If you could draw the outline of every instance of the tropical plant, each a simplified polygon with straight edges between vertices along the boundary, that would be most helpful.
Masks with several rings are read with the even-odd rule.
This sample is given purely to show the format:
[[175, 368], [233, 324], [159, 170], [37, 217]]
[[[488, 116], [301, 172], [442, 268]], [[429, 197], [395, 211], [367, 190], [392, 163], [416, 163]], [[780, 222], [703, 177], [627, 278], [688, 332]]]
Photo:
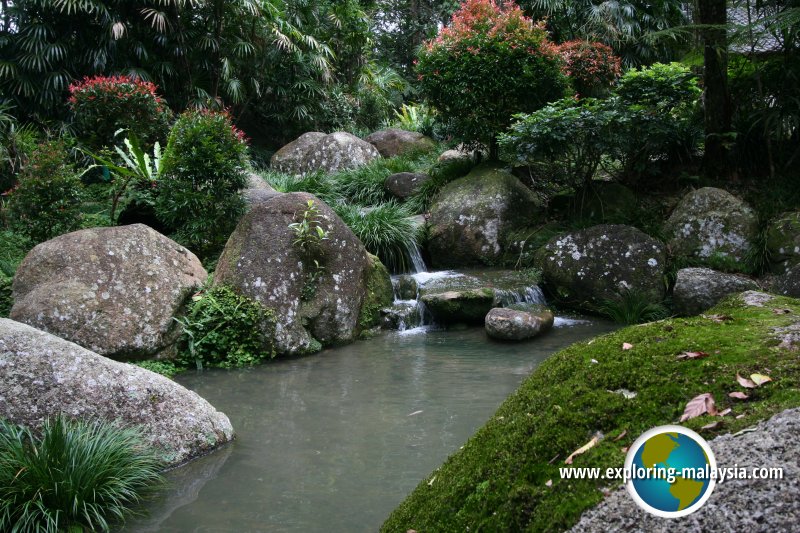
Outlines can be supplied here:
[[434, 132], [434, 127], [436, 119], [436, 112], [424, 103], [422, 104], [410, 104], [412, 105], [403, 104], [401, 110], [395, 112], [395, 123], [402, 129], [421, 133], [425, 135], [432, 136]]
[[412, 218], [413, 212], [406, 206], [391, 201], [379, 205], [366, 208], [356, 205], [339, 205], [334, 208], [337, 213], [364, 245], [369, 252], [379, 257], [382, 263], [391, 271], [396, 273], [408, 271], [412, 266], [410, 252], [417, 246], [419, 230]]
[[445, 121], [449, 122], [458, 138], [475, 146], [482, 144], [489, 147], [490, 158], [497, 158], [496, 135], [508, 126], [514, 113], [531, 112], [564, 95], [566, 79], [561, 72], [561, 60], [544, 27], [527, 18], [513, 2], [496, 3], [492, 0], [467, 0], [454, 15], [449, 26], [441, 30], [437, 38], [426, 43], [420, 51], [417, 69], [419, 84], [423, 92]]
[[558, 50], [565, 62], [565, 73], [569, 78], [579, 97], [602, 97], [607, 95], [621, 74], [621, 61], [613, 52], [611, 48], [601, 43], [578, 40], [573, 40], [559, 45]]
[[318, 268], [320, 265], [319, 261], [322, 257], [322, 242], [328, 240], [328, 232], [323, 228], [322, 223], [323, 218], [319, 209], [313, 200], [308, 200], [306, 204], [306, 208], [296, 215], [297, 221], [289, 224], [288, 228], [294, 233], [294, 237], [293, 244], [308, 261], [314, 260]]
[[17, 532], [109, 531], [112, 523], [122, 521], [138, 503], [161, 484], [160, 471], [163, 465], [153, 448], [145, 442], [140, 431], [135, 428], [123, 428], [100, 422], [70, 421], [61, 416], [46, 421], [40, 431], [35, 433], [29, 429], [0, 420], [0, 530]]
[[203, 257], [210, 257], [220, 250], [234, 229], [245, 208], [244, 200], [240, 192], [246, 185], [247, 154], [247, 143], [243, 133], [233, 125], [227, 113], [202, 110], [190, 110], [180, 116], [173, 127], [163, 156], [155, 206], [156, 213], [163, 223], [174, 229], [178, 240]]
[[65, 147], [63, 141], [48, 141], [37, 146], [19, 175], [19, 184], [7, 194], [12, 215], [23, 232], [37, 242], [41, 242], [76, 228], [80, 225], [82, 216], [80, 210], [83, 186], [75, 170], [68, 161]]
[[658, 302], [654, 302], [650, 295], [634, 290], [625, 290], [618, 294], [617, 298], [605, 300], [599, 309], [602, 313], [618, 323], [628, 325], [638, 324], [668, 318], [670, 315], [669, 310], [662, 304]]
[[171, 112], [161, 97], [156, 94], [156, 87], [153, 83], [143, 81], [126, 76], [94, 76], [69, 86], [70, 96], [68, 100], [73, 117], [73, 121], [79, 138], [93, 148], [98, 148], [115, 144], [118, 130], [124, 129], [147, 145], [151, 145], [166, 136], [171, 118]]
[[207, 367], [233, 368], [252, 365], [275, 356], [274, 347], [270, 345], [270, 329], [275, 328], [275, 316], [273, 311], [225, 286], [215, 286], [194, 296], [184, 317], [174, 319], [182, 325], [183, 333], [181, 344], [184, 350], [183, 361], [195, 365], [199, 371]]

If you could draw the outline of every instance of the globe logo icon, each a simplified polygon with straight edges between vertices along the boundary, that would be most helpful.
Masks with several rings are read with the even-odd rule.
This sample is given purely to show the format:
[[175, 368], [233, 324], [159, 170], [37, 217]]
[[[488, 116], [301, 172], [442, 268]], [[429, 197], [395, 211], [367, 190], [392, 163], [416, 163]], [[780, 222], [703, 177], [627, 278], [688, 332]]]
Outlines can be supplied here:
[[627, 482], [627, 490], [638, 505], [652, 514], [666, 518], [675, 518], [687, 515], [702, 507], [713, 492], [716, 474], [716, 461], [708, 443], [695, 432], [681, 426], [669, 425], [651, 429], [639, 437], [629, 449], [625, 462], [626, 472], [630, 476]]

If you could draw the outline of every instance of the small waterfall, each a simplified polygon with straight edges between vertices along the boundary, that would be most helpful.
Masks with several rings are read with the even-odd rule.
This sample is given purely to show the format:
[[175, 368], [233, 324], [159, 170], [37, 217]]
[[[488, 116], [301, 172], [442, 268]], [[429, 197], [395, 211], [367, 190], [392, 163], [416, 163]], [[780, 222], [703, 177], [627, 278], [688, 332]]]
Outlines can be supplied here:
[[502, 307], [507, 307], [511, 305], [518, 304], [546, 305], [546, 300], [542, 290], [538, 285], [534, 285], [515, 290], [495, 289], [495, 295], [496, 299]]
[[412, 242], [408, 247], [408, 251], [411, 262], [413, 267], [414, 273], [418, 273], [427, 272], [427, 268], [422, 257], [420, 248], [416, 242]]
[[[393, 304], [386, 316], [387, 321], [398, 331], [402, 332], [433, 325], [433, 317], [421, 299], [420, 290], [420, 285], [413, 276], [392, 276], [392, 282], [394, 298]], [[409, 287], [402, 288], [400, 283], [413, 283], [415, 288], [413, 298], [409, 298]]]

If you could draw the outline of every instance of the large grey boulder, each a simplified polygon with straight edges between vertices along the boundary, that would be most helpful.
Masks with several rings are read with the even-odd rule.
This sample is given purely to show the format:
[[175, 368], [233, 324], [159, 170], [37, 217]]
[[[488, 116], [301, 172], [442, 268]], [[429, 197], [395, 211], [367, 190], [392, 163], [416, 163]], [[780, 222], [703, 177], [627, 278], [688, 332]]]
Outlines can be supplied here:
[[665, 232], [668, 236], [670, 249], [673, 255], [708, 259], [715, 256], [728, 258], [733, 261], [743, 261], [758, 233], [758, 221], [755, 211], [741, 200], [724, 190], [710, 187], [705, 187], [687, 194], [679, 203], [665, 225]]
[[433, 266], [438, 268], [477, 265], [496, 264], [503, 254], [503, 243], [511, 233], [536, 223], [543, 215], [541, 204], [533, 193], [511, 174], [489, 166], [482, 166], [475, 169], [466, 176], [449, 183], [438, 194], [431, 207], [429, 249]]
[[[364, 247], [355, 235], [325, 203], [308, 193], [291, 193], [274, 197], [254, 206], [241, 221], [230, 238], [219, 260], [214, 279], [215, 285], [226, 285], [276, 312], [277, 324], [274, 340], [277, 351], [284, 354], [308, 353], [319, 350], [321, 346], [346, 342], [354, 339], [359, 334], [359, 318], [366, 294], [372, 263]], [[295, 245], [296, 235], [288, 226], [300, 219], [308, 206], [310, 200], [319, 211], [318, 221], [327, 235], [327, 240], [321, 241], [318, 254], [319, 268]]]
[[290, 174], [301, 175], [317, 171], [331, 173], [361, 167], [372, 161], [381, 157], [377, 149], [371, 144], [351, 134], [344, 132], [336, 132], [328, 135], [318, 132], [308, 132], [282, 148], [271, 157], [271, 167], [276, 170]]
[[233, 430], [228, 418], [195, 393], [164, 377], [139, 367], [113, 361], [72, 343], [26, 325], [7, 319], [0, 319], [0, 418], [38, 429], [46, 419], [60, 414], [68, 417], [117, 423], [123, 426], [140, 426], [146, 439], [161, 455], [167, 464], [175, 465], [208, 452], [233, 439]]
[[796, 298], [800, 298], [800, 265], [797, 265], [790, 268], [787, 272], [776, 279], [774, 285], [774, 291], [779, 294]]
[[770, 224], [767, 231], [767, 248], [774, 272], [785, 273], [800, 263], [800, 212], [794, 212], [785, 214]]
[[621, 225], [599, 225], [584, 230], [563, 234], [552, 239], [536, 253], [535, 262], [542, 271], [545, 283], [553, 294], [565, 304], [589, 311], [596, 311], [608, 300], [614, 300], [627, 291], [637, 292], [652, 301], [661, 301], [665, 293], [663, 277], [666, 260], [665, 245], [633, 227]]
[[417, 193], [424, 183], [430, 180], [430, 176], [423, 173], [402, 172], [390, 175], [384, 180], [384, 188], [394, 196], [401, 199], [406, 199]]
[[205, 282], [207, 274], [197, 257], [184, 247], [144, 225], [135, 224], [128, 226], [86, 229], [63, 235], [38, 245], [26, 257], [17, 270], [13, 285], [14, 305], [10, 314], [11, 318], [79, 344], [101, 355], [118, 359], [153, 357], [168, 358], [174, 356], [174, 345], [181, 333], [174, 318], [189, 295]]
[[542, 310], [538, 312], [529, 312], [507, 308], [492, 308], [485, 318], [485, 328], [488, 335], [493, 338], [501, 340], [518, 341], [533, 338], [551, 329], [554, 323], [554, 314], [548, 310]]
[[365, 140], [375, 146], [382, 156], [388, 158], [412, 152], [416, 152], [429, 151], [435, 148], [435, 142], [430, 138], [420, 133], [394, 128], [387, 128], [373, 133], [366, 137]]
[[679, 314], [686, 316], [693, 316], [711, 308], [731, 294], [759, 289], [758, 284], [744, 276], [719, 272], [708, 268], [686, 268], [678, 271], [673, 294], [673, 303], [675, 311]]

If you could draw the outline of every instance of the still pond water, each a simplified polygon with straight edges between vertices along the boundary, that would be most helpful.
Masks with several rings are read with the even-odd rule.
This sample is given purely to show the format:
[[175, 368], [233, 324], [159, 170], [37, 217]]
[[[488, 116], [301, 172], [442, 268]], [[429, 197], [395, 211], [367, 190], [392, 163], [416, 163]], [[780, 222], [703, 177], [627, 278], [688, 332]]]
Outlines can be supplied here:
[[528, 343], [504, 344], [488, 341], [483, 329], [395, 333], [324, 352], [316, 356], [276, 362], [245, 370], [186, 373], [176, 380], [201, 395], [230, 417], [238, 439], [227, 447], [168, 474], [169, 488], [147, 508], [148, 517], [129, 522], [126, 531], [193, 532], [374, 532], [402, 499], [487, 421], [504, 400], [543, 359], [571, 343], [610, 331], [614, 326], [598, 321], [570, 324], [559, 319], [560, 327]]

